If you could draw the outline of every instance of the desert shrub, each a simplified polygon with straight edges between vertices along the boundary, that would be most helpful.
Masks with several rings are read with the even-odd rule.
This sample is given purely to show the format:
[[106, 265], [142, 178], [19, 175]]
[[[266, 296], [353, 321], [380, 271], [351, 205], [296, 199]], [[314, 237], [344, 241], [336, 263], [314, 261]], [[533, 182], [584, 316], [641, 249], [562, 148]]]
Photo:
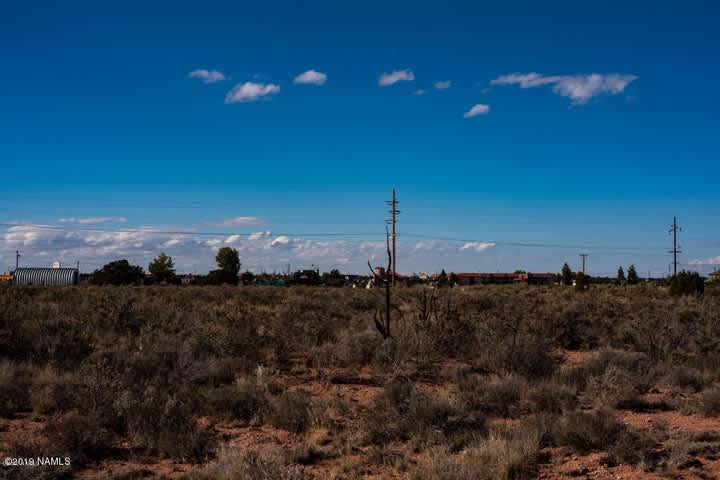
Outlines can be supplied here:
[[31, 381], [31, 373], [28, 367], [18, 365], [8, 361], [4, 360], [0, 362], [0, 417], [9, 417], [19, 412], [28, 411], [32, 408], [29, 395], [29, 388]]
[[321, 460], [324, 456], [323, 452], [319, 450], [314, 446], [305, 442], [299, 444], [294, 446], [286, 451], [286, 458], [288, 463], [304, 465], [311, 465]]
[[521, 404], [529, 385], [522, 377], [514, 376], [500, 377], [494, 376], [490, 377], [471, 374], [462, 376], [457, 380], [458, 397], [466, 409], [504, 417], [513, 417], [521, 413]]
[[428, 396], [416, 389], [412, 383], [403, 381], [396, 381], [387, 386], [383, 392], [377, 395], [373, 402], [362, 414], [365, 436], [369, 443], [380, 445], [395, 441], [407, 441], [413, 438], [416, 442], [427, 443], [449, 442], [457, 446], [473, 435], [479, 435], [486, 431], [485, 418], [480, 415], [466, 415], [447, 400]]
[[199, 429], [193, 418], [193, 408], [177, 397], [172, 396], [167, 401], [157, 426], [157, 448], [159, 452], [172, 458], [186, 462], [197, 462], [205, 460], [211, 455], [215, 446], [215, 437], [208, 431]]
[[607, 406], [613, 408], [626, 408], [640, 403], [640, 395], [645, 389], [641, 384], [639, 377], [617, 366], [610, 366], [600, 375], [589, 377], [586, 394], [599, 406]]
[[708, 431], [706, 432], [677, 432], [673, 434], [664, 443], [667, 453], [667, 462], [668, 466], [680, 469], [684, 469], [692, 467], [698, 467], [702, 466], [697, 457], [702, 456], [713, 458], [720, 454], [720, 435], [716, 432]]
[[31, 404], [34, 412], [45, 414], [53, 414], [60, 413], [77, 405], [77, 393], [80, 380], [72, 373], [61, 374], [55, 369], [51, 367], [38, 370], [33, 377], [32, 384], [29, 391]]
[[694, 368], [680, 365], [672, 367], [672, 368], [668, 374], [666, 380], [671, 386], [678, 387], [682, 389], [690, 390], [698, 392], [704, 389], [708, 382], [702, 372]]
[[608, 462], [613, 463], [630, 463], [635, 464], [648, 458], [650, 450], [655, 447], [655, 442], [643, 434], [629, 429], [621, 422], [616, 419], [610, 410], [599, 409], [589, 412], [571, 412], [562, 417], [551, 426], [551, 437], [555, 444], [569, 446], [579, 453], [586, 454], [592, 451], [600, 451], [604, 450], [608, 452]]
[[714, 389], [707, 390], [701, 393], [697, 398], [698, 409], [706, 416], [720, 417], [720, 388], [712, 388]]
[[474, 445], [466, 449], [461, 459], [455, 460], [441, 449], [433, 451], [428, 464], [421, 467], [411, 474], [411, 480], [528, 480], [538, 478], [538, 467], [540, 440], [539, 432], [529, 428], [520, 428], [514, 431], [500, 432], [492, 432], [488, 437], [481, 440]]
[[205, 386], [216, 387], [225, 384], [233, 383], [238, 375], [249, 372], [254, 365], [245, 358], [230, 356], [232, 357], [211, 358], [201, 361], [195, 362], [190, 368], [189, 378], [192, 383]]
[[527, 401], [529, 410], [534, 413], [547, 413], [560, 414], [564, 412], [573, 410], [577, 404], [576, 392], [570, 388], [554, 381], [543, 381], [531, 387], [527, 392]]
[[310, 410], [311, 404], [308, 396], [305, 392], [299, 391], [287, 391], [280, 396], [270, 415], [270, 423], [274, 426], [295, 433], [300, 433], [306, 430], [310, 424]]
[[111, 434], [103, 428], [101, 422], [96, 417], [84, 415], [74, 411], [63, 415], [52, 418], [43, 431], [48, 443], [46, 448], [53, 449], [56, 454], [70, 456], [74, 465], [81, 465], [104, 457], [110, 450]]
[[558, 361], [551, 354], [550, 345], [540, 338], [530, 335], [521, 335], [519, 336], [509, 336], [487, 345], [481, 363], [489, 370], [497, 372], [512, 373], [522, 375], [528, 378], [542, 378], [551, 375], [556, 368]]
[[211, 390], [206, 393], [206, 403], [208, 412], [214, 415], [241, 420], [247, 422], [257, 415], [266, 412], [268, 408], [268, 403], [263, 389], [259, 387], [253, 382], [247, 380], [243, 380], [233, 385], [219, 387]]
[[309, 480], [313, 478], [303, 472], [299, 467], [286, 466], [279, 455], [263, 455], [243, 449], [228, 447], [222, 447], [218, 453], [217, 459], [201, 470], [188, 475], [185, 480], [229, 480], [244, 479], [273, 480]]
[[603, 349], [598, 353], [586, 359], [582, 364], [569, 368], [563, 370], [560, 376], [563, 381], [568, 384], [580, 389], [584, 389], [592, 378], [603, 376], [608, 369], [612, 367], [616, 371], [624, 371], [635, 376], [635, 380], [640, 384], [641, 378], [651, 374], [651, 365], [649, 359], [645, 354], [637, 352], [628, 352], [620, 350], [608, 349]]

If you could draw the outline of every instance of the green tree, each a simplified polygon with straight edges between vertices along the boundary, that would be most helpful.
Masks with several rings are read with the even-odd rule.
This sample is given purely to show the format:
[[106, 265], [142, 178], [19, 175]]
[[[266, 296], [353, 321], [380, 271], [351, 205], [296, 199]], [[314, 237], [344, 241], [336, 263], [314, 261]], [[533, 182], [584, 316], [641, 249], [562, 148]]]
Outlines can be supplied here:
[[173, 259], [163, 252], [158, 255], [148, 266], [148, 270], [156, 282], [162, 282], [173, 283], [176, 278], [176, 274]]
[[458, 283], [458, 279], [457, 275], [453, 272], [452, 272], [449, 277], [448, 281], [449, 281], [450, 286], [454, 286]]
[[622, 267], [623, 266], [619, 266], [617, 273], [617, 284], [621, 285], [625, 283], [626, 279], [624, 271]]
[[670, 285], [670, 293], [673, 295], [698, 295], [704, 293], [704, 282], [702, 277], [696, 272], [681, 271], [676, 275], [671, 278]]
[[443, 268], [440, 274], [437, 279], [437, 286], [439, 287], [443, 287], [448, 285], [448, 277], [444, 269]]
[[630, 265], [628, 268], [627, 279], [627, 283], [630, 285], [635, 285], [639, 283], [639, 278], [634, 265]]
[[91, 277], [90, 282], [94, 284], [103, 285], [109, 284], [113, 285], [136, 284], [141, 283], [144, 277], [144, 273], [142, 267], [136, 265], [132, 265], [125, 259], [109, 262], [100, 269], [94, 271]]
[[568, 286], [572, 285], [573, 276], [573, 272], [572, 271], [567, 263], [564, 263], [561, 273], [561, 283], [564, 285]]
[[216, 261], [219, 269], [223, 271], [237, 275], [240, 270], [241, 264], [238, 251], [231, 247], [221, 247], [216, 256]]
[[322, 282], [327, 286], [343, 286], [345, 283], [345, 278], [338, 269], [333, 269], [329, 272], [324, 272], [322, 275]]

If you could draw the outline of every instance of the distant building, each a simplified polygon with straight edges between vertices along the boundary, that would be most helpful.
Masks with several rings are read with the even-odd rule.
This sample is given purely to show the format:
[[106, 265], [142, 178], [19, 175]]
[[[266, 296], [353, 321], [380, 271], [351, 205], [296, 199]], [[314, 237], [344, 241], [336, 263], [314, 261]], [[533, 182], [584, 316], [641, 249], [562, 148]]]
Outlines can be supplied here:
[[709, 274], [709, 278], [712, 283], [720, 283], [720, 270], [714, 272]]
[[0, 275], [0, 284], [8, 284], [12, 283], [13, 276], [12, 272], [5, 272], [1, 274]]
[[14, 273], [12, 281], [13, 285], [51, 285], [55, 286], [62, 285], [77, 285], [79, 282], [79, 277], [78, 270], [74, 268], [17, 268]]
[[[491, 284], [510, 284], [521, 283], [537, 285], [552, 285], [556, 280], [556, 273], [540, 273], [518, 272], [513, 273], [499, 272], [495, 273], [473, 272], [454, 272], [448, 276], [454, 275], [458, 285], [465, 286]], [[432, 278], [436, 280], [440, 277], [436, 274]]]

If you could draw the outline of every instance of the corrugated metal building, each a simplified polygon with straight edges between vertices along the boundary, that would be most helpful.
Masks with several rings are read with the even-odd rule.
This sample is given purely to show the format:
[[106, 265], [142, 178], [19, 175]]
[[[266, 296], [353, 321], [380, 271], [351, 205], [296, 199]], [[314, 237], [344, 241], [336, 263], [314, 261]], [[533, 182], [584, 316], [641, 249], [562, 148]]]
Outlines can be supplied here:
[[79, 280], [78, 270], [73, 268], [19, 268], [14, 272], [13, 279], [13, 285], [74, 285], [78, 284]]

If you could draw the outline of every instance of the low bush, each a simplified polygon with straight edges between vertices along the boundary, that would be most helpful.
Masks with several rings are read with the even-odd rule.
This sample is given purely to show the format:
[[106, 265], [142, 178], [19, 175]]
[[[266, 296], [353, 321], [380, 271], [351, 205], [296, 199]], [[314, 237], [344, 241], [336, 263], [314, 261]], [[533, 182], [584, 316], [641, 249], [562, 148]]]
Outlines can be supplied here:
[[441, 449], [433, 451], [427, 464], [419, 468], [411, 474], [411, 480], [529, 480], [538, 478], [538, 470], [540, 439], [539, 431], [529, 428], [520, 428], [511, 432], [494, 432], [465, 450], [461, 458], [454, 459]]
[[208, 413], [215, 415], [247, 422], [253, 419], [256, 415], [266, 413], [268, 409], [268, 403], [264, 390], [258, 386], [253, 382], [247, 380], [243, 380], [233, 385], [222, 386], [206, 392], [206, 404]]
[[490, 377], [473, 374], [461, 376], [457, 383], [458, 396], [465, 409], [505, 417], [514, 417], [521, 413], [521, 403], [529, 387], [527, 383], [523, 378], [515, 376], [500, 377], [494, 376]]
[[312, 477], [302, 472], [301, 468], [288, 466], [283, 462], [280, 456], [262, 455], [248, 450], [228, 447], [224, 447], [219, 450], [217, 459], [201, 470], [186, 476], [184, 480], [228, 480], [247, 479], [270, 480], [311, 480]]
[[713, 388], [702, 393], [697, 397], [697, 401], [699, 409], [704, 415], [714, 417], [720, 417], [720, 388]]
[[367, 441], [372, 444], [380, 445], [395, 441], [405, 441], [412, 440], [422, 443], [433, 443], [446, 442], [453, 445], [455, 449], [460, 448], [468, 439], [486, 432], [485, 418], [481, 415], [466, 415], [447, 400], [431, 397], [418, 391], [411, 382], [397, 381], [387, 386], [385, 390], [376, 397], [373, 402], [362, 414], [364, 429]]
[[25, 412], [31, 410], [31, 405], [29, 393], [29, 389], [31, 382], [31, 373], [28, 367], [18, 365], [9, 361], [4, 360], [0, 362], [0, 417], [10, 417], [19, 412]]
[[308, 396], [305, 392], [299, 391], [289, 391], [280, 395], [280, 396], [270, 415], [270, 423], [274, 426], [295, 433], [300, 433], [305, 431], [310, 425], [310, 401]]
[[585, 454], [597, 450], [606, 450], [617, 442], [626, 429], [625, 425], [617, 420], [611, 410], [599, 409], [587, 413], [578, 411], [570, 412], [562, 417], [554, 424], [551, 434], [555, 444], [569, 446], [580, 453]]
[[572, 411], [576, 407], [578, 403], [575, 390], [571, 388], [554, 381], [541, 381], [540, 383], [533, 386], [527, 391], [527, 401], [530, 412], [539, 413], [562, 414], [564, 412]]
[[200, 429], [193, 418], [193, 408], [177, 397], [172, 396], [167, 401], [162, 415], [158, 424], [156, 445], [159, 452], [171, 458], [185, 462], [199, 462], [207, 460], [213, 454], [216, 444], [216, 440], [212, 432]]
[[708, 381], [701, 371], [694, 368], [681, 365], [672, 367], [672, 368], [665, 379], [669, 385], [683, 389], [698, 392], [704, 389], [709, 382]]
[[84, 415], [75, 411], [52, 418], [43, 431], [47, 441], [47, 448], [53, 450], [55, 455], [71, 457], [72, 464], [76, 466], [100, 459], [107, 455], [110, 449], [111, 434], [102, 427], [102, 422], [95, 417]]

